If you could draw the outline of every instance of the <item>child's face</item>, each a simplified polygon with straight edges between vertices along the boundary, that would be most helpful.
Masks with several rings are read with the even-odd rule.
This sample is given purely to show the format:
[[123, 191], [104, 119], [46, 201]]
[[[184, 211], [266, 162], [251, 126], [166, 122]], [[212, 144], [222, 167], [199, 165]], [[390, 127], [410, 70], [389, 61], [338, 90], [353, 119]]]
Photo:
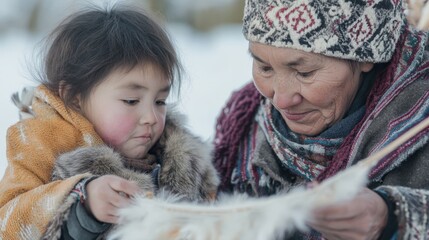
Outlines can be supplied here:
[[120, 68], [113, 71], [97, 86], [96, 86], [87, 100], [81, 107], [83, 113], [89, 121], [93, 124], [96, 131], [101, 137], [105, 143], [121, 153], [124, 157], [131, 158], [143, 158], [160, 137], [165, 127], [166, 109], [166, 100], [169, 94], [170, 84], [161, 71], [153, 64], [148, 63], [143, 65], [138, 65], [130, 71], [124, 68]]

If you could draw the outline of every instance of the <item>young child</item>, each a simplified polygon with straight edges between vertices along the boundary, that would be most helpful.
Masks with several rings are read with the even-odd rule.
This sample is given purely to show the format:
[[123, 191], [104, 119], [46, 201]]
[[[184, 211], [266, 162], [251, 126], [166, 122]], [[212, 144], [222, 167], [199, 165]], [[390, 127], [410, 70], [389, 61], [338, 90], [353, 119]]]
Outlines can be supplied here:
[[42, 84], [35, 89], [31, 109], [32, 117], [20, 121], [8, 129], [7, 138], [8, 167], [0, 184], [0, 239], [95, 239], [103, 236], [111, 224], [118, 223], [117, 209], [129, 205], [133, 195], [144, 193], [156, 193], [157, 188], [165, 188], [192, 200], [210, 199], [215, 193], [219, 181], [211, 162], [211, 149], [183, 127], [183, 117], [172, 109], [166, 107], [166, 101], [172, 89], [178, 89], [180, 85], [180, 66], [174, 49], [165, 31], [142, 11], [117, 5], [108, 10], [90, 9], [74, 14], [61, 24], [52, 34], [52, 41], [46, 55]]

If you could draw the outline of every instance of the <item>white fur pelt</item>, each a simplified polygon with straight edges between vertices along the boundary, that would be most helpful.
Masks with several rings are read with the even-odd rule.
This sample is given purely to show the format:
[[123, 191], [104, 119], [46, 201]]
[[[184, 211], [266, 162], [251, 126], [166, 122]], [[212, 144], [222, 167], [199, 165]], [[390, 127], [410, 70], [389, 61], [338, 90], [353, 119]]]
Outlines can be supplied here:
[[134, 205], [121, 210], [121, 223], [108, 239], [120, 239], [133, 240], [141, 239], [160, 240], [164, 239], [191, 240], [242, 240], [253, 239], [257, 240], [276, 239], [296, 229], [303, 231], [307, 230], [306, 223], [311, 217], [311, 211], [319, 207], [332, 204], [352, 198], [366, 183], [370, 165], [358, 164], [346, 170], [310, 189], [298, 189], [287, 194], [264, 198], [248, 198], [242, 195], [223, 196], [215, 203], [211, 205], [177, 202], [175, 196], [159, 195], [153, 199], [142, 197], [136, 198]]
[[135, 204], [120, 211], [121, 221], [116, 230], [109, 235], [109, 239], [133, 240], [138, 239], [161, 240], [165, 239], [180, 240], [242, 240], [253, 239], [257, 240], [278, 239], [296, 229], [303, 231], [307, 230], [306, 222], [311, 219], [311, 212], [317, 208], [333, 204], [353, 198], [362, 188], [366, 186], [368, 173], [379, 161], [419, 132], [429, 127], [429, 117], [421, 122], [379, 151], [345, 170], [309, 189], [298, 189], [287, 194], [264, 198], [254, 199], [231, 195], [228, 199], [221, 199], [212, 205], [205, 205], [179, 202], [173, 197], [163, 197], [159, 195], [154, 199], [139, 197], [135, 199]]

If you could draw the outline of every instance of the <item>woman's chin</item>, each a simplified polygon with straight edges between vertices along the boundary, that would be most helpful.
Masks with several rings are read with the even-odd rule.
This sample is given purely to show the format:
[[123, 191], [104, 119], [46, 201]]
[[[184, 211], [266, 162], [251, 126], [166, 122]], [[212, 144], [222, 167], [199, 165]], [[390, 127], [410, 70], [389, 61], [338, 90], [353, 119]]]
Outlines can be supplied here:
[[296, 124], [292, 123], [292, 124], [287, 123], [288, 126], [291, 131], [297, 134], [308, 136], [310, 137], [319, 135], [323, 130], [322, 128], [318, 127], [311, 126], [300, 124]]

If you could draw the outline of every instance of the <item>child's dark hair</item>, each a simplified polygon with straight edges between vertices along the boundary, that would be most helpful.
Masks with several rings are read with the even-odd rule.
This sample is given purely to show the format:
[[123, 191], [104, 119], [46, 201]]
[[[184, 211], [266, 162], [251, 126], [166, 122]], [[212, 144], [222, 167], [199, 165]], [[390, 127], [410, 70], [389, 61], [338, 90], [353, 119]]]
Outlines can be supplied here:
[[72, 106], [73, 99], [79, 94], [83, 100], [88, 97], [94, 87], [113, 70], [122, 67], [131, 69], [138, 64], [152, 63], [159, 67], [162, 72], [171, 81], [171, 85], [179, 90], [182, 69], [175, 51], [165, 30], [142, 10], [131, 9], [130, 7], [116, 5], [107, 9], [92, 7], [74, 14], [69, 17], [54, 30], [50, 36], [52, 42], [46, 55], [44, 66], [44, 76], [40, 81], [51, 90], [58, 94], [61, 86], [67, 87], [66, 95], [63, 96], [63, 100], [67, 106]]

